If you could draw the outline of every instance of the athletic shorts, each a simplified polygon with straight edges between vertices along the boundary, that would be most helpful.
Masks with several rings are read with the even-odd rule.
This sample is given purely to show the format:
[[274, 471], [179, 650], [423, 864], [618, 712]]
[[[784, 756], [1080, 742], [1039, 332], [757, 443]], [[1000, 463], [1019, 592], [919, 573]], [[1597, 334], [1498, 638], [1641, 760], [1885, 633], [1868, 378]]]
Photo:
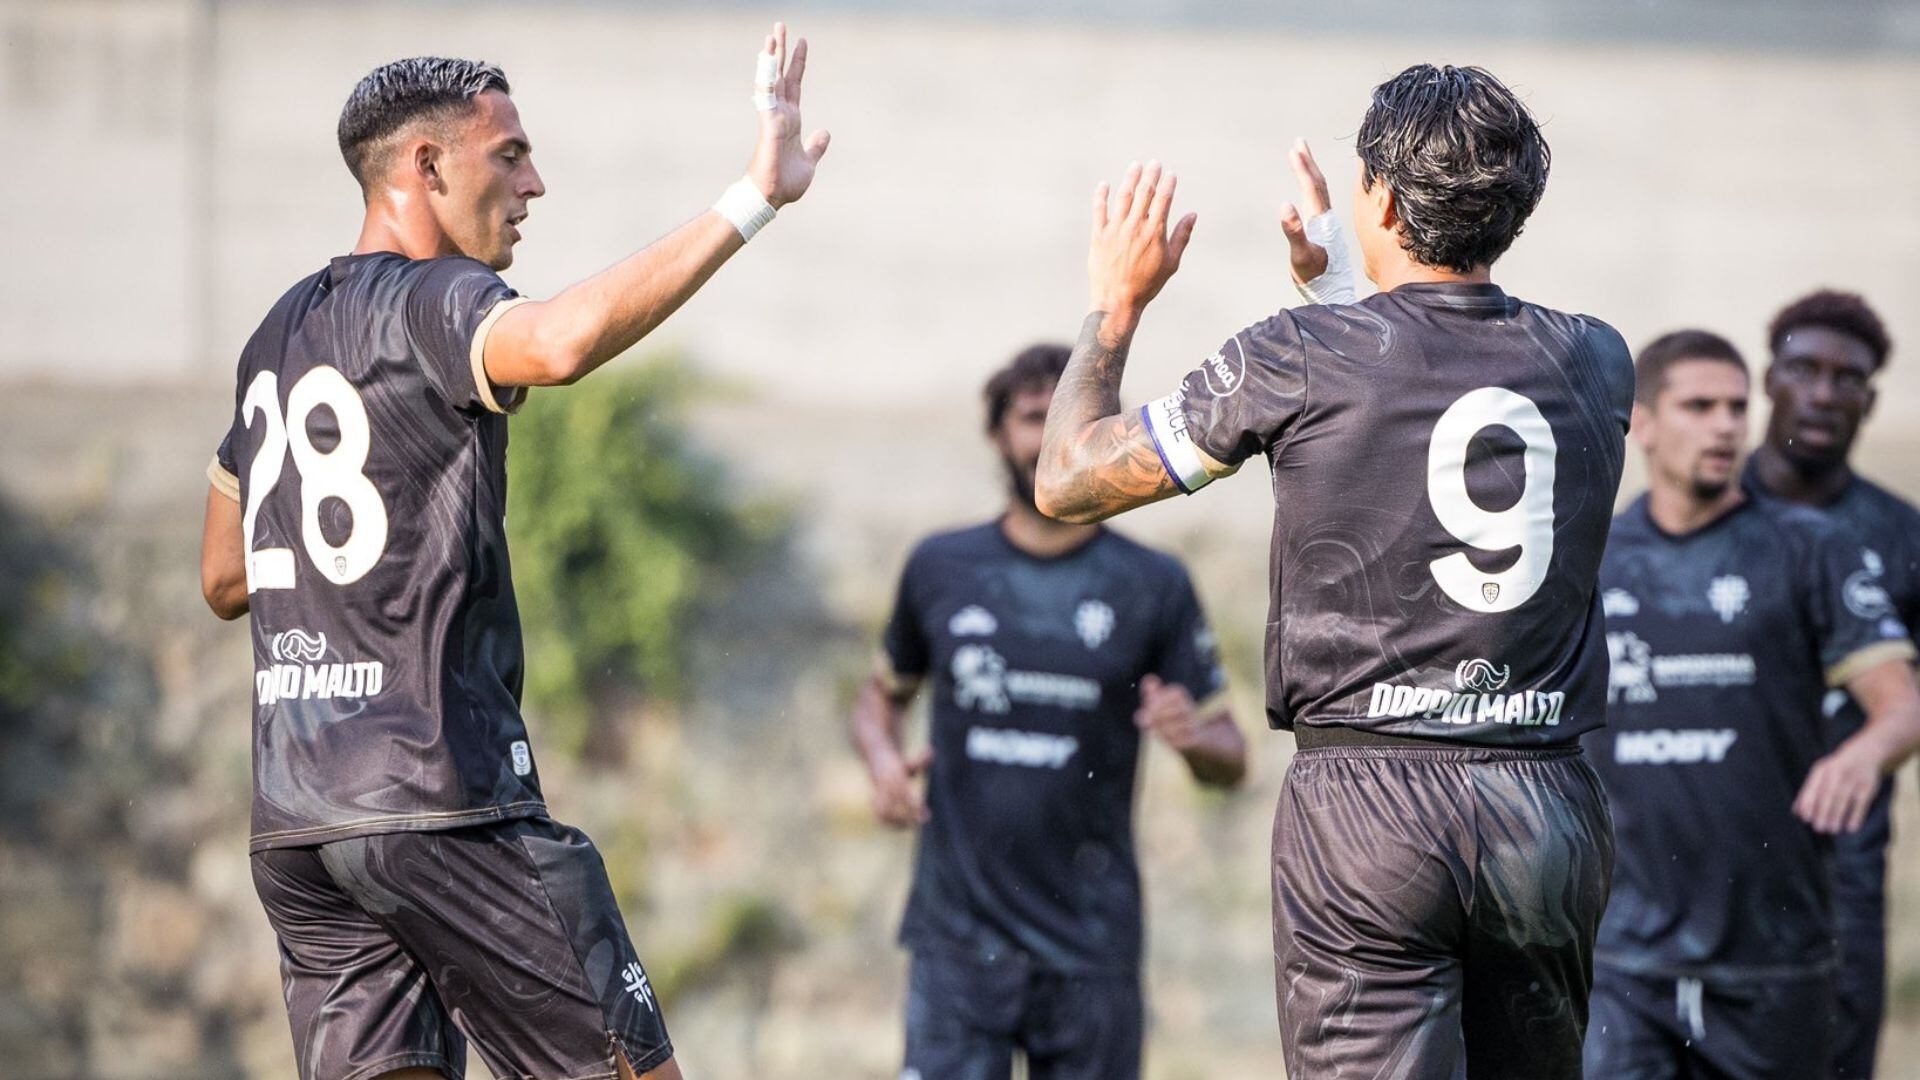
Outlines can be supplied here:
[[1874, 1070], [1879, 1035], [1884, 1015], [1886, 976], [1886, 852], [1891, 840], [1891, 813], [1894, 782], [1890, 777], [1884, 784], [1861, 830], [1834, 838], [1834, 911], [1840, 958], [1836, 987], [1838, 1000], [1832, 1070], [1833, 1080], [1871, 1080]]
[[390, 833], [306, 847], [263, 850], [251, 856], [255, 886], [278, 938], [285, 994], [301, 1080], [360, 1080], [405, 1067], [426, 1067], [459, 1078], [468, 1039], [500, 1080], [614, 1078], [616, 1050], [641, 1074], [673, 1056], [657, 1000], [629, 940], [598, 852], [583, 833], [541, 817], [438, 831]]
[[1283, 786], [1275, 821], [1273, 876], [1277, 999], [1288, 1076], [1452, 1080], [1462, 1063], [1472, 1080], [1580, 1078], [1594, 938], [1607, 897], [1614, 853], [1611, 820], [1599, 780], [1578, 749], [1522, 750], [1431, 747], [1342, 746], [1299, 751]]
[[1015, 1050], [1024, 1052], [1030, 1080], [1133, 1080], [1140, 1075], [1144, 1010], [1138, 974], [1070, 975], [1037, 969], [1022, 955], [989, 962], [925, 949], [912, 953], [906, 1013], [906, 1061], [901, 1080], [1009, 1080]]
[[1585, 1059], [1587, 1075], [1600, 1080], [1688, 1080], [1695, 1077], [1734, 1080], [1821, 1080], [1831, 1056], [1833, 981], [1830, 975], [1776, 976], [1746, 980], [1703, 980], [1627, 973], [1603, 966], [1596, 975]]

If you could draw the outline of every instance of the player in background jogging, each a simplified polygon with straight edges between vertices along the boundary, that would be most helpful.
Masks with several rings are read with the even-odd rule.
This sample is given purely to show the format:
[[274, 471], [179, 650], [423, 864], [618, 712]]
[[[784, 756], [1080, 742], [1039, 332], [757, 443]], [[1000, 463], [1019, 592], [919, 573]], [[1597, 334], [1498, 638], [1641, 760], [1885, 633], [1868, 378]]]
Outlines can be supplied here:
[[[1005, 466], [1009, 491], [1005, 511], [994, 520], [930, 537], [915, 548], [903, 574], [875, 674], [861, 690], [851, 731], [872, 778], [874, 811], [888, 825], [919, 828], [914, 879], [899, 938], [911, 955], [906, 1021], [906, 1076], [928, 1080], [1005, 1078], [1018, 1051], [1035, 1080], [1122, 1080], [1139, 1075], [1144, 1028], [1141, 986], [1143, 902], [1131, 826], [1143, 731], [1178, 751], [1197, 781], [1221, 787], [1237, 786], [1245, 771], [1245, 743], [1229, 712], [1214, 637], [1181, 563], [1099, 526], [1063, 524], [1040, 515], [1033, 505], [1033, 474], [1050, 399], [1069, 354], [1066, 346], [1037, 345], [1022, 352], [986, 383], [986, 430]], [[901, 745], [903, 712], [922, 686], [930, 702], [929, 746], [911, 752]]]

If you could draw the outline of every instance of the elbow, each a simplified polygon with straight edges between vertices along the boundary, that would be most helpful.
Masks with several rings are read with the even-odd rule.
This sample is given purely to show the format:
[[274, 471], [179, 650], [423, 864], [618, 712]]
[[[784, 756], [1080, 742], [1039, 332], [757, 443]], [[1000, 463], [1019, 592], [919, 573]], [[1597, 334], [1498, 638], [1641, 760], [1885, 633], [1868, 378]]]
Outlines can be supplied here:
[[232, 621], [248, 614], [250, 605], [244, 578], [237, 579], [212, 573], [203, 573], [202, 582], [203, 598], [214, 615], [223, 621]]
[[1089, 524], [1101, 520], [1104, 516], [1094, 507], [1076, 503], [1066, 466], [1050, 462], [1043, 458], [1036, 472], [1034, 496], [1035, 505], [1041, 514], [1051, 519], [1070, 524]]

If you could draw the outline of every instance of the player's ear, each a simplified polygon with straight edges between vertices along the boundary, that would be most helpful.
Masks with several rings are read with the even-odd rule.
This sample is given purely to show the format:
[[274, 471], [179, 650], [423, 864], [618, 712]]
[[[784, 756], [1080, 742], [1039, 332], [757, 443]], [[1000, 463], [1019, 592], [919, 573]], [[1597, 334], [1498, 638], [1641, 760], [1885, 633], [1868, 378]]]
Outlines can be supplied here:
[[1400, 222], [1397, 212], [1397, 204], [1390, 187], [1384, 182], [1376, 182], [1366, 193], [1374, 221], [1382, 230], [1390, 233], [1396, 231]]
[[1629, 423], [1629, 434], [1643, 452], [1651, 450], [1651, 444], [1653, 421], [1652, 410], [1639, 400], [1635, 400], [1631, 407]]
[[410, 147], [407, 160], [422, 184], [431, 190], [442, 193], [445, 189], [445, 183], [441, 176], [441, 148], [431, 141], [422, 139], [414, 142]]

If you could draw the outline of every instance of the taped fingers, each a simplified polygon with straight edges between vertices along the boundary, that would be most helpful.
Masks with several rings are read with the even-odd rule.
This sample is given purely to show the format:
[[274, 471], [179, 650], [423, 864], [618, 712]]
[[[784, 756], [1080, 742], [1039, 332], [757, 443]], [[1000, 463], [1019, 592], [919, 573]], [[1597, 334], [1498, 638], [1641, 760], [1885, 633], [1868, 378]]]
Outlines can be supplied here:
[[779, 77], [779, 59], [775, 52], [774, 38], [768, 37], [765, 50], [757, 55], [752, 99], [756, 109], [764, 111], [773, 109], [779, 102], [774, 91]]

